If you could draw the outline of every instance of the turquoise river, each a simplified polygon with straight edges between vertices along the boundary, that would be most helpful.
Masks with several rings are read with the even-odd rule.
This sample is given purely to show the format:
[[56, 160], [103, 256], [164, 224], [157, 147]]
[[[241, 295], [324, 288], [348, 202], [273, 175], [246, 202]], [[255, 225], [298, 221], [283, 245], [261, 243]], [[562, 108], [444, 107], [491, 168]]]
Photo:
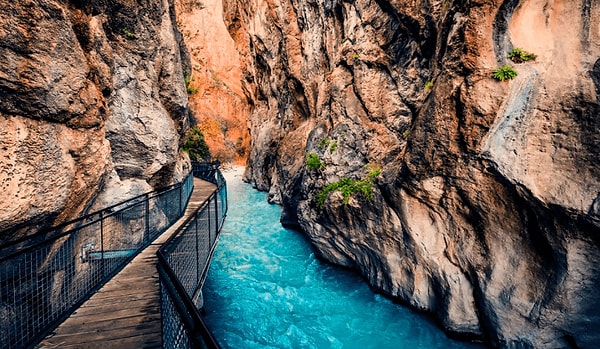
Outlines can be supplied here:
[[288, 348], [343, 349], [389, 348], [426, 349], [483, 348], [479, 345], [451, 340], [427, 317], [372, 292], [363, 279], [355, 273], [325, 263], [317, 259], [306, 239], [299, 232], [283, 228], [279, 223], [280, 207], [266, 203], [266, 193], [257, 191], [241, 180], [241, 169], [225, 172], [228, 185], [229, 211], [204, 288], [205, 319], [217, 339], [224, 348], [240, 349], [251, 348]]

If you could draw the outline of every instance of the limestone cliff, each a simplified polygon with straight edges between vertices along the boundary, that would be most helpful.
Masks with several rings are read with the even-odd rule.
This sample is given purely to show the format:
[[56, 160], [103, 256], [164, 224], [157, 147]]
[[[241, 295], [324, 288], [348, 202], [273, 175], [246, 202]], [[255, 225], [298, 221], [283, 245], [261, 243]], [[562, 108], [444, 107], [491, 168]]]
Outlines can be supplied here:
[[181, 36], [175, 25], [174, 7], [171, 1], [122, 0], [108, 1], [2, 0], [0, 18], [0, 139], [0, 242], [76, 217], [86, 209], [103, 207], [181, 179], [188, 160], [179, 154], [179, 143], [188, 126], [188, 111], [182, 64], [186, 66], [186, 56], [181, 57]]
[[[600, 121], [598, 117], [600, 89], [600, 3], [588, 0], [420, 1], [407, 0], [347, 1], [225, 0], [225, 20], [244, 63], [244, 87], [252, 107], [250, 119], [252, 142], [246, 177], [260, 189], [269, 191], [270, 200], [283, 205], [282, 223], [302, 227], [322, 258], [358, 270], [376, 290], [435, 315], [446, 330], [459, 335], [481, 338], [496, 348], [594, 348], [600, 346], [600, 305], [596, 294], [600, 286]], [[365, 179], [365, 164], [379, 165], [383, 173], [374, 179], [372, 199], [355, 192], [345, 205], [341, 192], [332, 190], [320, 207], [317, 199], [323, 188], [343, 178]], [[537, 54], [536, 60], [519, 64], [511, 63], [506, 56], [516, 46]], [[514, 80], [500, 82], [492, 79], [492, 71], [509, 62], [519, 73]], [[305, 164], [306, 153], [314, 153], [323, 164], [310, 171]]]
[[196, 118], [195, 122], [201, 130], [210, 149], [212, 158], [224, 163], [233, 162], [244, 163], [247, 156], [250, 141], [247, 124], [248, 104], [242, 86], [240, 57], [223, 21], [223, 8], [221, 0], [176, 0], [177, 23], [183, 35], [183, 40], [190, 54], [191, 68], [187, 73], [190, 108]]

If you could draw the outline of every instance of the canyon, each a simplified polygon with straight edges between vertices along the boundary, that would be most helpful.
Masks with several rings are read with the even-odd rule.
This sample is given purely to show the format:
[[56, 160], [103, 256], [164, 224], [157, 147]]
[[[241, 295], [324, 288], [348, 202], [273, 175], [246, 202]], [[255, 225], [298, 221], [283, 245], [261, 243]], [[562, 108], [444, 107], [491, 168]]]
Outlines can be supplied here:
[[[600, 314], [596, 293], [600, 283], [600, 189], [598, 96], [600, 5], [591, 1], [386, 1], [315, 1], [225, 0], [225, 20], [244, 62], [244, 83], [252, 109], [249, 119], [252, 140], [246, 178], [258, 188], [269, 192], [269, 201], [283, 206], [281, 223], [302, 229], [322, 259], [357, 270], [375, 290], [413, 307], [434, 314], [443, 328], [455, 336], [482, 339], [495, 348], [595, 348], [600, 342]], [[510, 63], [518, 74], [513, 80], [499, 82], [491, 77], [495, 69]], [[514, 47], [537, 54], [537, 59], [517, 64], [506, 58]], [[369, 190], [355, 186], [368, 177], [366, 166], [382, 169]], [[307, 156], [314, 156], [319, 166], [307, 167]], [[327, 191], [353, 179], [355, 185]]]
[[[282, 206], [281, 223], [301, 230], [323, 260], [357, 270], [375, 291], [434, 316], [449, 334], [503, 348], [596, 348], [600, 343], [600, 308], [596, 293], [600, 286], [600, 4], [589, 0], [486, 0], [454, 1], [432, 0], [325, 1], [299, 0], [149, 1], [145, 0], [85, 1], [29, 0], [3, 3], [0, 19], [0, 152], [0, 243], [21, 238], [86, 213], [147, 191], [180, 181], [189, 171], [189, 158], [180, 150], [187, 129], [197, 120], [216, 156], [223, 161], [247, 161], [245, 179], [268, 193], [269, 201]], [[534, 60], [516, 64], [506, 57], [516, 47], [537, 54]], [[509, 63], [518, 75], [503, 82], [491, 78], [495, 70]]]

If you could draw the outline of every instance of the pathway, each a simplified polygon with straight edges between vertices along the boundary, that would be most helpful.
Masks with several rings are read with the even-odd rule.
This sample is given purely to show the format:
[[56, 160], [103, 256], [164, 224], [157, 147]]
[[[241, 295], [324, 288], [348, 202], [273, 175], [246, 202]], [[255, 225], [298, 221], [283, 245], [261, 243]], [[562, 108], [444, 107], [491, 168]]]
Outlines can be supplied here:
[[194, 189], [184, 216], [179, 220], [136, 257], [67, 319], [39, 344], [36, 348], [162, 348], [161, 329], [160, 299], [156, 253], [161, 246], [179, 227], [216, 189], [215, 185], [194, 177]]

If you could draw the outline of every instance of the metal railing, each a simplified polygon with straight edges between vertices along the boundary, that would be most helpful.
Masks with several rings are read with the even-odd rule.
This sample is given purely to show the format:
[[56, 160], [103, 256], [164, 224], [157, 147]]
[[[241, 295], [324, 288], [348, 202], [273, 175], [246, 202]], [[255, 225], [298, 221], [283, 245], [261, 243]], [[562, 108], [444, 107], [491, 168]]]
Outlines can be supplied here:
[[209, 162], [211, 163], [203, 162], [204, 163], [194, 162], [192, 164], [192, 171], [195, 177], [205, 180], [214, 184], [219, 188], [220, 188], [225, 184], [225, 180], [219, 168], [221, 163], [217, 161], [215, 162]]
[[14, 348], [31, 347], [41, 340], [105, 283], [120, 270], [137, 254], [183, 215], [193, 188], [193, 177], [191, 173], [182, 183], [136, 197], [33, 236], [12, 243], [0, 249], [0, 348]]
[[163, 348], [221, 348], [206, 326], [200, 314], [200, 310], [203, 306], [202, 288], [218, 238], [222, 226], [227, 212], [227, 194], [226, 183], [217, 167], [203, 166], [194, 166], [193, 171], [195, 176], [209, 181], [217, 185], [217, 189], [181, 227], [170, 238], [158, 251], [158, 267], [161, 292], [162, 326]]

